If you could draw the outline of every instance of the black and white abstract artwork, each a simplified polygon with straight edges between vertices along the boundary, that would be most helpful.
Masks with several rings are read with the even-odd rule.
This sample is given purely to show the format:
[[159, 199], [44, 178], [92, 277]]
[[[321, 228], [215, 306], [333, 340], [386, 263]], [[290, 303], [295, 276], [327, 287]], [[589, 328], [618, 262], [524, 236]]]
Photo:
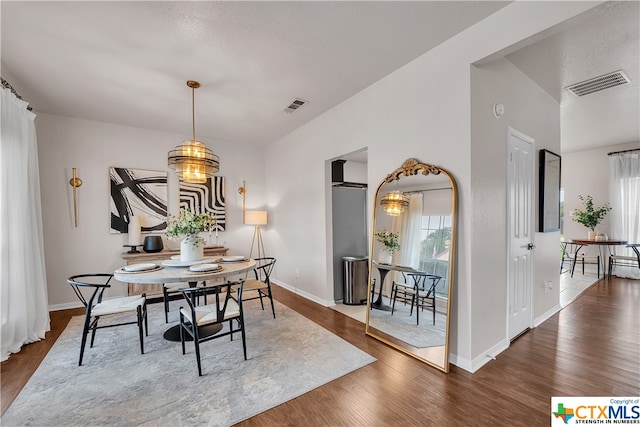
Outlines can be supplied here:
[[167, 172], [126, 168], [110, 167], [109, 171], [110, 179], [110, 233], [115, 234], [128, 232], [129, 217], [135, 216], [140, 218], [142, 232], [158, 232], [166, 229], [167, 223]]
[[226, 215], [224, 185], [224, 177], [215, 176], [208, 180], [203, 184], [194, 184], [183, 182], [179, 182], [179, 196], [180, 198], [179, 207], [193, 212], [198, 214], [203, 213], [210, 213], [215, 215], [217, 219], [216, 231], [224, 231], [226, 227]]

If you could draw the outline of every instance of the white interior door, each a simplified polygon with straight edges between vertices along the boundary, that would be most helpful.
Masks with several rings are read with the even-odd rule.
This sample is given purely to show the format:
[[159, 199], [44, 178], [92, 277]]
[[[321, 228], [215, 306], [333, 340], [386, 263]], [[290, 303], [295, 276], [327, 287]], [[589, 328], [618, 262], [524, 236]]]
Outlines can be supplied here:
[[508, 194], [508, 219], [507, 223], [509, 244], [508, 253], [508, 328], [509, 340], [513, 339], [531, 326], [532, 318], [531, 296], [532, 290], [533, 264], [533, 234], [534, 212], [533, 208], [534, 200], [533, 195], [534, 187], [534, 140], [527, 136], [509, 127], [508, 132], [508, 174], [507, 178]]

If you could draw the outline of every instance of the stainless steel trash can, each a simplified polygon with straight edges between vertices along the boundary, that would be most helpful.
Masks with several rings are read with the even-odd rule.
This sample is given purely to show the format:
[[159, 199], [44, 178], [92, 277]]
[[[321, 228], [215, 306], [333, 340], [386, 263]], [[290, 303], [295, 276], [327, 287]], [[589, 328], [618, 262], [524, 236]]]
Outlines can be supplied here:
[[368, 265], [368, 257], [343, 257], [343, 280], [344, 290], [343, 303], [349, 305], [359, 305], [366, 304], [368, 292], [367, 293]]

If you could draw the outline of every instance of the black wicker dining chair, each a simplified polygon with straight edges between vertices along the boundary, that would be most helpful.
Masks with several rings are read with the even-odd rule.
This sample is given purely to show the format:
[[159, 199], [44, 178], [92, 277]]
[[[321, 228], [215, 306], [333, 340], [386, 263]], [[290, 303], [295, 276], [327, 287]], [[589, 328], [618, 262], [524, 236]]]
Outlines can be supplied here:
[[[233, 334], [240, 331], [243, 347], [244, 359], [247, 360], [247, 353], [242, 298], [244, 280], [241, 279], [235, 282], [218, 283], [213, 285], [195, 288], [185, 288], [179, 289], [188, 305], [188, 307], [180, 307], [180, 334], [182, 350], [182, 355], [186, 354], [185, 342], [188, 336], [193, 340], [194, 344], [199, 377], [202, 374], [200, 343], [227, 336], [233, 341]], [[209, 304], [198, 305], [198, 293], [206, 293], [213, 302]], [[238, 298], [234, 297], [237, 288]], [[228, 328], [223, 329], [227, 322]]]
[[[104, 291], [110, 287], [109, 283], [114, 275], [105, 273], [82, 274], [69, 277], [67, 281], [71, 286], [79, 299], [85, 307], [85, 315], [78, 366], [82, 365], [86, 342], [90, 330], [91, 332], [90, 349], [94, 346], [95, 337], [97, 329], [133, 324], [138, 325], [141, 354], [144, 354], [143, 324], [147, 336], [148, 332], [146, 298], [145, 294], [103, 300]], [[137, 320], [99, 325], [99, 321], [102, 317], [120, 314], [129, 312], [137, 312]], [[85, 289], [91, 293], [87, 300], [81, 289]]]
[[243, 301], [247, 301], [251, 300], [260, 299], [262, 310], [264, 310], [264, 305], [263, 298], [268, 298], [271, 305], [273, 317], [275, 320], [275, 311], [270, 281], [270, 277], [277, 259], [271, 257], [255, 258], [256, 266], [253, 271], [254, 275], [254, 279], [247, 279], [244, 284], [243, 289]]

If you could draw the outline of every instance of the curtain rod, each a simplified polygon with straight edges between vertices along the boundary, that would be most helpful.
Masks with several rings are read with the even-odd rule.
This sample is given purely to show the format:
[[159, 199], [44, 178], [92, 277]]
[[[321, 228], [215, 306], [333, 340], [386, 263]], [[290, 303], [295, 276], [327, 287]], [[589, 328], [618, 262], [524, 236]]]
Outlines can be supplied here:
[[21, 95], [14, 89], [10, 83], [6, 81], [3, 77], [0, 76], [0, 80], [3, 88], [6, 88], [10, 90], [18, 99], [27, 102], [27, 106], [26, 109], [30, 111], [32, 111], [32, 107], [29, 105], [27, 101], [23, 99]]
[[636, 149], [632, 149], [619, 151], [614, 152], [610, 152], [607, 154], [608, 156], [612, 155], [625, 153], [630, 152], [640, 151], [640, 148]]

